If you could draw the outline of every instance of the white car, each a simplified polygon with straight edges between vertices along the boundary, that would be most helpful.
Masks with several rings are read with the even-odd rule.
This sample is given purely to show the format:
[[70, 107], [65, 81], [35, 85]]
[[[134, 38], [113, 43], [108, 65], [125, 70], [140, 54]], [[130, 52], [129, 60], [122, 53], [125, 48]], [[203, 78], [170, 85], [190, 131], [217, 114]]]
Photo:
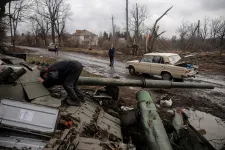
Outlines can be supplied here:
[[60, 45], [57, 43], [53, 44], [55, 43], [50, 43], [48, 47], [48, 51], [55, 51], [56, 45]]
[[127, 61], [127, 69], [128, 67], [130, 75], [134, 75], [137, 73], [141, 73], [153, 75], [157, 75], [161, 76], [163, 80], [173, 80], [171, 79], [179, 80], [183, 80], [183, 78], [192, 77], [196, 77], [194, 76], [198, 73], [197, 69], [198, 67], [189, 63], [184, 62], [178, 54], [172, 53], [147, 53], [149, 54], [145, 54], [140, 60]]

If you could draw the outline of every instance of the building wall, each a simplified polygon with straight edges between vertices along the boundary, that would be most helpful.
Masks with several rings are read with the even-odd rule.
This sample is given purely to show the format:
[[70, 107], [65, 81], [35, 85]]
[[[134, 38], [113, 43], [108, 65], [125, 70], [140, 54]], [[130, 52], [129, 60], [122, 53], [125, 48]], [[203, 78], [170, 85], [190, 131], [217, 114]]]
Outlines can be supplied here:
[[98, 36], [76, 36], [74, 34], [72, 39], [75, 41], [78, 41], [80, 45], [81, 44], [85, 44], [84, 45], [86, 44], [86, 46], [97, 46], [98, 44]]

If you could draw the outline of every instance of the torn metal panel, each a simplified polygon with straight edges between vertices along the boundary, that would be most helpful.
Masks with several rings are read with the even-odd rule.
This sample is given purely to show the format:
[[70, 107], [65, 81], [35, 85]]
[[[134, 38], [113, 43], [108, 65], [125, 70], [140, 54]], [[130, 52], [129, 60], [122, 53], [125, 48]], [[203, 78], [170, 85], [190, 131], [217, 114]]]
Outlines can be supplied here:
[[78, 111], [79, 112], [77, 112], [71, 116], [75, 118], [78, 120], [80, 120], [80, 124], [84, 123], [84, 122], [88, 124], [91, 122], [92, 118], [83, 113], [82, 113]]
[[61, 106], [61, 100], [59, 99], [54, 98], [50, 96], [43, 96], [45, 97], [40, 97], [33, 100], [31, 103], [36, 104], [43, 105], [51, 107], [53, 107], [57, 108]]
[[95, 111], [91, 111], [85, 107], [81, 106], [83, 107], [80, 107], [79, 112], [84, 114], [92, 118], [95, 113]]
[[82, 105], [82, 108], [90, 110], [91, 112], [95, 112], [97, 108], [97, 106], [93, 104], [85, 103]]
[[81, 107], [75, 106], [69, 106], [66, 110], [66, 112], [72, 114], [76, 113], [79, 109]]
[[77, 147], [76, 150], [103, 150], [103, 147], [99, 146], [101, 145], [95, 144], [88, 144], [80, 142]]
[[54, 108], [27, 103], [17, 101], [7, 100], [5, 99], [0, 101], [0, 112], [1, 124], [2, 124], [6, 126], [11, 126], [19, 128], [25, 128], [29, 130], [45, 133], [53, 133], [55, 130], [56, 123], [58, 116], [59, 110]]
[[50, 95], [49, 91], [44, 87], [42, 83], [41, 83], [35, 82], [37, 83], [30, 83], [22, 84], [25, 91], [27, 95], [29, 100], [33, 100], [33, 99], [41, 97]]
[[107, 132], [113, 135], [119, 139], [121, 142], [123, 138], [122, 139], [122, 135], [120, 125], [120, 121], [118, 121], [118, 119], [106, 113], [102, 110], [101, 110], [99, 115], [98, 118], [97, 122], [97, 126], [103, 130], [109, 131]]
[[87, 138], [81, 137], [79, 139], [79, 143], [76, 148], [76, 150], [101, 150], [104, 148], [101, 146], [100, 145], [101, 142], [99, 140], [91, 138]]
[[18, 84], [14, 85], [0, 85], [0, 99], [11, 99], [18, 100], [20, 101], [25, 100], [25, 94], [23, 88], [21, 84]]
[[19, 149], [23, 150], [21, 149], [37, 150], [41, 150], [46, 146], [46, 142], [45, 141], [33, 139], [20, 137], [15, 137], [13, 136], [9, 137], [3, 136], [5, 137], [0, 136], [0, 145], [3, 147], [11, 148], [15, 149]]
[[88, 144], [99, 144], [102, 142], [100, 140], [91, 138], [80, 137], [79, 140], [80, 142]]

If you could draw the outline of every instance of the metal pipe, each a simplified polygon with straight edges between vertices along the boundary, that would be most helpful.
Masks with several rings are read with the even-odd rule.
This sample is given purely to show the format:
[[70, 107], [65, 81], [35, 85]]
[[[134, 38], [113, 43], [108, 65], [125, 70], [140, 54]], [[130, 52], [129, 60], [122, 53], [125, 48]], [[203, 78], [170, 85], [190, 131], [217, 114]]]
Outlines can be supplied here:
[[21, 68], [21, 69], [14, 73], [9, 76], [8, 81], [9, 83], [13, 83], [19, 78], [26, 73], [26, 70], [23, 68]]
[[13, 69], [10, 67], [7, 68], [0, 73], [0, 82], [4, 81], [5, 80], [9, 77], [9, 75], [13, 73]]
[[168, 137], [162, 122], [160, 118], [155, 105], [150, 95], [147, 91], [139, 91], [136, 96], [137, 96], [139, 112], [140, 112], [140, 116], [141, 124], [145, 134], [146, 140], [147, 138], [148, 149], [157, 150], [172, 150], [172, 146], [171, 145]]
[[124, 80], [116, 79], [103, 78], [87, 77], [80, 77], [78, 81], [78, 84], [81, 85], [85, 85], [104, 86], [130, 86], [148, 88], [196, 88], [209, 89], [213, 89], [214, 87], [214, 86], [210, 84], [200, 83], [186, 83], [176, 82], [157, 80], [140, 80], [122, 79]]

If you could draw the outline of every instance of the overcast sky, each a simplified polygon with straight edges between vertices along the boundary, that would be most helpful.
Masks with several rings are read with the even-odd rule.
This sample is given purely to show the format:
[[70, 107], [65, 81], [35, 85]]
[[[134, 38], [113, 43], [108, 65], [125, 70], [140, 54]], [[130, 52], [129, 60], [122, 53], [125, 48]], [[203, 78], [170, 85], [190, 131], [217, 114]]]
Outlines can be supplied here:
[[[216, 17], [225, 16], [225, 0], [129, 0], [129, 6], [130, 10], [137, 2], [140, 5], [145, 5], [149, 12], [150, 17], [145, 21], [145, 27], [151, 28], [157, 18], [163, 14], [169, 7], [174, 6], [165, 17], [159, 22], [160, 28], [159, 30], [162, 31], [166, 30], [167, 32], [163, 35], [169, 38], [176, 34], [176, 28], [181, 24], [182, 20], [186, 20], [192, 22], [197, 22], [197, 20], [203, 20], [207, 16], [212, 18]], [[113, 15], [115, 19], [114, 22], [121, 30], [125, 29], [125, 12], [126, 0], [67, 0], [71, 7], [72, 14], [67, 24], [66, 30], [70, 33], [74, 33], [77, 29], [81, 30], [85, 29], [90, 31], [98, 35], [101, 31], [112, 32], [112, 27], [111, 16]], [[21, 32], [25, 32], [26, 28], [19, 31]]]
[[[163, 35], [169, 37], [176, 34], [176, 29], [179, 25], [184, 19], [193, 22], [197, 22], [197, 20], [203, 20], [205, 16], [214, 17], [225, 16], [225, 0], [129, 0], [129, 6], [131, 9], [136, 2], [141, 5], [145, 5], [149, 11], [150, 16], [145, 22], [146, 27], [152, 27], [152, 25], [155, 21], [161, 14], [171, 6], [174, 6], [165, 17], [159, 23], [160, 27], [160, 31], [166, 30], [167, 32]], [[111, 17], [113, 14], [115, 19], [115, 24], [122, 29], [125, 27], [125, 10], [126, 0], [67, 0], [70, 4], [73, 15], [69, 18], [71, 18], [67, 27], [67, 31], [71, 33], [75, 32], [76, 29], [86, 29], [96, 34], [100, 34], [100, 31], [104, 31], [111, 32], [112, 28]]]

